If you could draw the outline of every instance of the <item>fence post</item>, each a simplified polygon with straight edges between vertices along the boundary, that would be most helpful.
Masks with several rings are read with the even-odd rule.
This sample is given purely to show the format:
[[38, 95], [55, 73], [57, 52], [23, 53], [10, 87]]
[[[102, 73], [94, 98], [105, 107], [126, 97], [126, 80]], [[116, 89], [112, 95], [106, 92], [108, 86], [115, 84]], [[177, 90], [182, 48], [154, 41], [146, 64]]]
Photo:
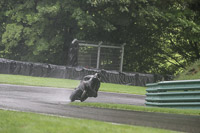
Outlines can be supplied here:
[[120, 68], [120, 72], [124, 71], [123, 70], [123, 62], [124, 50], [124, 46], [126, 45], [125, 42], [122, 46], [121, 53], [121, 57]]
[[100, 57], [101, 46], [102, 42], [101, 41], [98, 45], [98, 49], [97, 58], [97, 64], [96, 68], [99, 69]]

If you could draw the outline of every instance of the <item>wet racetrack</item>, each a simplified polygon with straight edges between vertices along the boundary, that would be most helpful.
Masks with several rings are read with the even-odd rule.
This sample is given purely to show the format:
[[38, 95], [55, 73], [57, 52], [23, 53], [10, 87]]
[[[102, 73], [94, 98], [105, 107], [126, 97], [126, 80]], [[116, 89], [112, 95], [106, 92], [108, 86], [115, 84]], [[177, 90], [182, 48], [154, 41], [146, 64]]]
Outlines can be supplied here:
[[[72, 91], [71, 89], [60, 88], [42, 87], [21, 86], [15, 85], [8, 85], [0, 84], [0, 108], [3, 109], [23, 111], [30, 112], [50, 114], [62, 116], [71, 117], [91, 119], [109, 122], [126, 124], [153, 127], [173, 130], [187, 132], [200, 132], [200, 116], [191, 116], [170, 114], [156, 113], [141, 112], [133, 111], [115, 110], [111, 109], [101, 109], [89, 107], [83, 107], [73, 106], [69, 105], [69, 97]], [[98, 98], [90, 98], [85, 101], [88, 102], [114, 103], [118, 104], [126, 104], [144, 106], [145, 96], [125, 94], [107, 93], [103, 92], [99, 92]]]

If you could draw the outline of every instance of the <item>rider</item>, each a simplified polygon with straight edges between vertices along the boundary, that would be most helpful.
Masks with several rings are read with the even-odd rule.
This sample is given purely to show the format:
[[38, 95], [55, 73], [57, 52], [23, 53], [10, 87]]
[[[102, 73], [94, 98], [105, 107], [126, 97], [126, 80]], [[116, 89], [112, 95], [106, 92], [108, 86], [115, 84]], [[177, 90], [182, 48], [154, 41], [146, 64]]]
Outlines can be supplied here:
[[99, 89], [100, 85], [100, 75], [97, 73], [94, 74], [96, 75], [88, 75], [83, 78], [83, 81], [82, 79], [78, 87], [76, 88], [75, 89], [70, 96], [71, 103], [72, 102], [76, 100], [80, 100], [81, 102], [85, 101], [88, 97], [97, 97], [98, 94], [97, 93]]
[[85, 76], [81, 82], [80, 83], [78, 87], [80, 89], [84, 92], [82, 93], [80, 98], [81, 102], [85, 100], [89, 97], [94, 97], [96, 98], [98, 94], [97, 93], [99, 89], [100, 85], [100, 75], [97, 73], [94, 74], [96, 75], [89, 75]]
[[[95, 73], [95, 75], [88, 75], [83, 78], [82, 83], [85, 84], [84, 86], [88, 94], [88, 97], [97, 97], [98, 95], [97, 93], [100, 87], [100, 75], [99, 73]], [[81, 97], [84, 95], [83, 93]]]

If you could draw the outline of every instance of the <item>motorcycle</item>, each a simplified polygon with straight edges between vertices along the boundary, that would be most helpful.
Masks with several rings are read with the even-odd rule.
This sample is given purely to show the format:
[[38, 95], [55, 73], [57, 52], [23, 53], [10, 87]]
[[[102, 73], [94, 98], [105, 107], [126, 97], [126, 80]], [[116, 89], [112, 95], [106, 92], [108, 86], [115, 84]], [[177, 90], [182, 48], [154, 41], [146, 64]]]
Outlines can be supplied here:
[[[75, 89], [70, 96], [71, 103], [72, 102], [74, 102], [76, 100], [80, 100], [82, 102], [86, 100], [87, 98], [85, 93], [87, 92], [85, 91], [80, 90], [82, 89], [76, 88]], [[84, 92], [85, 97], [81, 97]]]
[[96, 75], [91, 75], [85, 76], [81, 82], [80, 83], [78, 87], [74, 89], [74, 90], [70, 96], [71, 103], [72, 102], [74, 102], [76, 100], [80, 100], [81, 102], [85, 101], [88, 97], [97, 97], [97, 93], [99, 88], [100, 88], [100, 77], [98, 73], [94, 74]]

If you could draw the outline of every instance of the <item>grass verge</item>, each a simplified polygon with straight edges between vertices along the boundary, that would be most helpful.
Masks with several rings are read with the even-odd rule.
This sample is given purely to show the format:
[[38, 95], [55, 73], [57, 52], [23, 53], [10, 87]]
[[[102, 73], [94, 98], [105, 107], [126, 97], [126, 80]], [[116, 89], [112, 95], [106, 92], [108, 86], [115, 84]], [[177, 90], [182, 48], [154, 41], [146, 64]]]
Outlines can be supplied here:
[[192, 64], [191, 65], [186, 67], [187, 68], [183, 70], [183, 72], [178, 75], [175, 79], [176, 80], [190, 80], [199, 79], [200, 75], [200, 60], [198, 60]]
[[143, 133], [147, 133], [151, 132], [158, 133], [164, 133], [175, 132], [173, 131], [146, 127], [135, 126], [123, 125], [119, 125], [103, 122], [91, 120], [87, 120], [72, 118], [65, 118], [61, 117], [49, 116], [31, 113], [25, 113], [12, 111], [8, 111], [0, 110], [0, 119], [1, 117], [0, 126], [0, 132], [3, 133], [68, 133], [66, 132], [75, 133], [100, 133], [104, 132], [109, 133], [130, 133], [134, 132]]
[[95, 103], [79, 102], [74, 102], [69, 104], [76, 106], [81, 106], [94, 107], [101, 108], [118, 109], [123, 110], [140, 111], [149, 112], [166, 113], [176, 114], [191, 115], [200, 115], [200, 110], [191, 110], [182, 109], [166, 108], [151, 107], [139, 106], [132, 105], [118, 104], [113, 104]]
[[[10, 84], [23, 85], [38, 86], [51, 87], [68, 88], [73, 88], [77, 87], [80, 81], [78, 80], [63, 79], [53, 78], [35, 77], [18, 75], [14, 75], [0, 74], [0, 83], [5, 84]], [[146, 91], [146, 87], [132, 86], [123, 85], [117, 84], [105, 83], [101, 83], [100, 91], [111, 92], [122, 93], [137, 94], [141, 95], [145, 95]]]

